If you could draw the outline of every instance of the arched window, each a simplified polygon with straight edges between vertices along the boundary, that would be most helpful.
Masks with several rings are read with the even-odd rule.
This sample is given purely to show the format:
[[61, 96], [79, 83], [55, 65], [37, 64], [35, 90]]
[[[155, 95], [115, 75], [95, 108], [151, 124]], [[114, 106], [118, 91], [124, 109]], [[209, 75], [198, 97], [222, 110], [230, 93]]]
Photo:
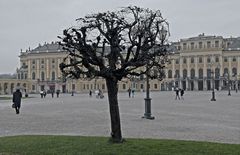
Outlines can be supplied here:
[[185, 68], [183, 71], [183, 77], [184, 79], [187, 78], [187, 70]]
[[219, 68], [215, 68], [215, 78], [218, 79], [219, 79], [220, 75], [220, 69]]
[[179, 70], [176, 70], [175, 73], [174, 78], [180, 78]]
[[23, 74], [22, 72], [21, 75], [21, 79], [24, 79]]
[[168, 78], [172, 78], [172, 70], [168, 70]]
[[235, 68], [232, 68], [232, 73], [234, 76], [237, 75], [237, 68], [233, 67]]
[[41, 72], [41, 80], [44, 81], [45, 80], [45, 76], [44, 72]]
[[55, 79], [55, 72], [53, 70], [52, 75], [52, 81], [56, 80]]
[[228, 73], [228, 68], [224, 68], [224, 75]]
[[203, 79], [203, 69], [201, 67], [199, 70], [199, 78], [202, 79]]
[[32, 72], [32, 80], [35, 80], [36, 76], [35, 78], [35, 72]]
[[187, 63], [187, 59], [185, 58], [183, 58], [183, 63], [186, 64]]
[[195, 70], [193, 69], [191, 69], [191, 79], [194, 79], [195, 77]]
[[211, 69], [207, 69], [207, 78], [210, 78], [211, 76]]
[[210, 63], [211, 62], [211, 58], [209, 56], [207, 59], [207, 63]]
[[191, 57], [191, 63], [194, 63], [194, 57]]

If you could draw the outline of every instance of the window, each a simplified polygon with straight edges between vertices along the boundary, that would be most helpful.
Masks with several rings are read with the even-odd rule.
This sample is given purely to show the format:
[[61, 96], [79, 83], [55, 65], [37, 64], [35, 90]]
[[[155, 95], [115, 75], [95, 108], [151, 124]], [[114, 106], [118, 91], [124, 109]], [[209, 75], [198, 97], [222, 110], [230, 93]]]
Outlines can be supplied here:
[[102, 88], [104, 91], [105, 87], [105, 84], [102, 84]]
[[187, 48], [187, 44], [185, 43], [183, 43], [183, 50], [186, 50]]
[[179, 64], [179, 59], [176, 59], [176, 64]]
[[187, 78], [187, 70], [185, 68], [183, 71], [183, 77], [184, 79]]
[[35, 60], [32, 60], [32, 64], [35, 64]]
[[203, 62], [202, 57], [199, 57], [199, 63], [202, 63]]
[[219, 57], [216, 57], [215, 60], [215, 62], [219, 62]]
[[215, 48], [218, 48], [219, 46], [219, 41], [215, 41]]
[[44, 72], [41, 72], [41, 80], [44, 81], [45, 80], [45, 76]]
[[41, 68], [44, 69], [44, 65], [41, 65]]
[[194, 63], [194, 57], [191, 57], [191, 63]]
[[199, 78], [202, 79], [203, 79], [203, 69], [200, 68], [199, 71]]
[[32, 85], [32, 90], [35, 90], [35, 85]]
[[211, 69], [207, 69], [207, 78], [210, 78], [211, 76]]
[[195, 49], [194, 48], [194, 42], [192, 42], [191, 45], [191, 50]]
[[219, 79], [220, 75], [220, 69], [219, 68], [215, 68], [215, 78], [218, 79]]
[[233, 57], [233, 60], [231, 61], [236, 62], [236, 57]]
[[183, 63], [186, 64], [187, 62], [186, 58], [183, 58]]
[[53, 82], [55, 79], [55, 72], [52, 72], [52, 78], [51, 78]]
[[209, 41], [207, 41], [207, 48], [211, 48], [211, 42]]
[[237, 74], [237, 68], [233, 67], [235, 68], [232, 68], [232, 72], [233, 76], [236, 76]]
[[168, 70], [168, 78], [172, 78], [172, 70]]
[[44, 64], [44, 59], [42, 59], [41, 62], [41, 64]]
[[227, 57], [224, 57], [224, 62], [228, 62], [228, 61]]
[[36, 76], [35, 78], [35, 72], [33, 72], [32, 75], [32, 80], [35, 80]]
[[203, 46], [202, 42], [199, 42], [199, 49], [203, 48]]
[[126, 84], [124, 84], [122, 85], [123, 89], [126, 89]]
[[211, 63], [211, 58], [209, 56], [207, 59], [207, 63]]
[[193, 69], [191, 69], [191, 79], [194, 79], [195, 77], [195, 70]]
[[32, 69], [35, 69], [35, 65], [34, 66], [33, 64]]
[[55, 62], [55, 60], [53, 58], [52, 61], [53, 65]]
[[25, 79], [27, 79], [27, 73], [25, 73], [24, 78]]
[[156, 83], [155, 85], [154, 83], [154, 88], [157, 89], [158, 88]]
[[174, 78], [180, 78], [179, 70], [176, 70], [175, 73]]
[[228, 72], [228, 68], [224, 68], [224, 74], [225, 76]]

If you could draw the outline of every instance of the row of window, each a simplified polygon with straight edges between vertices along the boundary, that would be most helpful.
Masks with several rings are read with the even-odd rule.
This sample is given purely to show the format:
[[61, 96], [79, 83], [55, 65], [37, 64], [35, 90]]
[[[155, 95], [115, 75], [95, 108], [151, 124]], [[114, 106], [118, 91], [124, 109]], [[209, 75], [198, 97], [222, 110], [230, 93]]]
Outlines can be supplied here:
[[[187, 43], [183, 43], [183, 45], [182, 49], [184, 50], [191, 49], [191, 50], [195, 49], [199, 48], [197, 49], [208, 48], [219, 48], [220, 46], [220, 44], [218, 40], [214, 42], [216, 43], [215, 44], [211, 44], [211, 41], [207, 41], [205, 45], [203, 42], [198, 42], [198, 44], [195, 44], [195, 42], [191, 42], [190, 45], [190, 47]], [[179, 50], [181, 50], [181, 46], [177, 48], [179, 48]]]
[[[207, 63], [219, 62], [219, 57], [215, 57], [215, 59], [212, 58], [214, 57], [207, 57]], [[202, 57], [198, 57], [198, 63], [203, 63], [203, 58]], [[194, 57], [191, 57], [190, 59], [190, 63], [195, 63]], [[187, 62], [187, 58], [184, 57], [183, 60], [183, 64], [186, 64]], [[232, 62], [236, 62], [237, 60], [236, 56], [235, 58], [234, 56], [232, 59]], [[228, 62], [229, 58], [228, 60], [228, 57], [224, 57], [224, 62]], [[178, 64], [179, 64], [179, 59], [175, 59], [175, 63]], [[171, 64], [171, 61], [169, 61], [169, 64]]]
[[[207, 77], [212, 77], [212, 73], [213, 75], [214, 73], [215, 77], [220, 77], [220, 68], [215, 68], [215, 69], [213, 72], [211, 69], [207, 69]], [[191, 69], [190, 72], [190, 78], [195, 78], [195, 69]], [[203, 69], [200, 68], [198, 71], [199, 78], [203, 78]], [[230, 76], [236, 76], [237, 74], [237, 68], [233, 67], [235, 68], [232, 68], [232, 75]], [[174, 78], [180, 78], [179, 70], [176, 70], [174, 76]], [[183, 78], [187, 78], [188, 72], [187, 74], [187, 69], [184, 69], [183, 72]], [[224, 68], [224, 71], [223, 76], [228, 75], [229, 73], [229, 72], [228, 68]], [[168, 70], [168, 78], [173, 78], [172, 71], [173, 70]]]
[[[36, 64], [36, 60], [32, 60], [31, 63], [32, 61], [32, 65]], [[45, 62], [45, 60], [43, 59], [41, 59], [41, 64], [44, 64]], [[55, 62], [55, 59], [52, 59], [51, 62], [53, 64], [55, 64], [56, 60]]]
[[[51, 79], [52, 81], [56, 80], [56, 75], [54, 71], [51, 73]], [[43, 72], [41, 72], [41, 76], [40, 80], [43, 81], [45, 81], [45, 73]], [[32, 72], [32, 80], [36, 80], [36, 73], [34, 72]]]

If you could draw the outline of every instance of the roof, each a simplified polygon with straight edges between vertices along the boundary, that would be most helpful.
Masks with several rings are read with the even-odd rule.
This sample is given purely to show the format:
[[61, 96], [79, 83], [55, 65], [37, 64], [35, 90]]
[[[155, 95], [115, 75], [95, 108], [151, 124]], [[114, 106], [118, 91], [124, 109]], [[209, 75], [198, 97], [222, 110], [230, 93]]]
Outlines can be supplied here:
[[232, 43], [232, 45], [231, 43], [227, 49], [228, 50], [240, 50], [240, 37], [239, 37], [235, 39], [234, 40]]
[[56, 42], [51, 42], [53, 43], [48, 44], [50, 43], [45, 43], [44, 45], [40, 45], [39, 43], [39, 46], [32, 50], [30, 50], [30, 53], [34, 53], [45, 52], [54, 52], [63, 51], [63, 47]]

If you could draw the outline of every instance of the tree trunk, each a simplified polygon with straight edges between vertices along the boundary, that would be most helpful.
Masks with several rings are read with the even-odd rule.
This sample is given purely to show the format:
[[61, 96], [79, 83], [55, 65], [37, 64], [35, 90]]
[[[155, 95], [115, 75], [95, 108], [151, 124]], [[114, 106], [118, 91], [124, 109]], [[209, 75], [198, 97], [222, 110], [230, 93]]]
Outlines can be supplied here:
[[121, 131], [121, 127], [120, 116], [118, 104], [118, 96], [117, 80], [115, 79], [109, 78], [105, 80], [107, 81], [106, 82], [108, 91], [108, 96], [110, 112], [111, 124], [111, 134], [112, 138], [111, 140], [116, 143], [121, 143], [123, 141]]

